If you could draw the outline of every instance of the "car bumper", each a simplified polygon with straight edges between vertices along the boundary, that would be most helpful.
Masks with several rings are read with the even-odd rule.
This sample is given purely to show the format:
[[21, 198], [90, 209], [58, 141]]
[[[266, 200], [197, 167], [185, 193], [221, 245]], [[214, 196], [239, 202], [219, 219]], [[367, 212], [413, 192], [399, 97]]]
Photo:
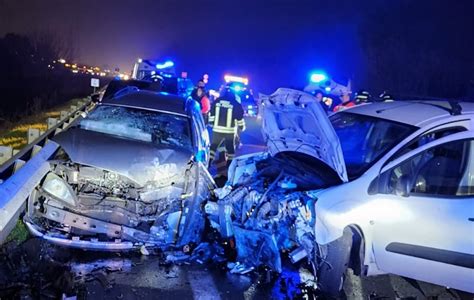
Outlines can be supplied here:
[[114, 251], [126, 251], [138, 249], [143, 245], [141, 244], [129, 242], [125, 242], [118, 240], [112, 242], [89, 240], [82, 240], [74, 238], [70, 239], [65, 237], [56, 236], [46, 233], [44, 233], [42, 229], [31, 221], [26, 218], [25, 217], [24, 221], [29, 231], [33, 236], [41, 238], [56, 245], [87, 250]]

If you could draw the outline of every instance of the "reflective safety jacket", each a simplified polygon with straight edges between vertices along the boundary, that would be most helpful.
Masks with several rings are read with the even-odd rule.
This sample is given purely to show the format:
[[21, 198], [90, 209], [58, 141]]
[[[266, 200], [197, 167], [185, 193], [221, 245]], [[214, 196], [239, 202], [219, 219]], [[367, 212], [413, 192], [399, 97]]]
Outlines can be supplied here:
[[210, 110], [209, 115], [209, 123], [213, 128], [213, 132], [216, 132], [230, 134], [236, 134], [238, 128], [241, 132], [245, 130], [245, 124], [243, 106], [234, 99], [218, 98], [213, 103]]
[[342, 103], [338, 105], [335, 108], [334, 106], [333, 112], [337, 112], [351, 107], [355, 106], [355, 103], [351, 101], [349, 101], [345, 103]]

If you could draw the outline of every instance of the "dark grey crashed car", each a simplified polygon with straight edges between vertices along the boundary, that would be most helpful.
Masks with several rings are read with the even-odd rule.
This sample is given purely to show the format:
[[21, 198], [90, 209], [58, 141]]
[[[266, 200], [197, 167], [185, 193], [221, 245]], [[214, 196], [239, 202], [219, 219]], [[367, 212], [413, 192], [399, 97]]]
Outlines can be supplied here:
[[50, 171], [29, 198], [27, 211], [24, 220], [33, 235], [42, 237], [56, 244], [86, 249], [109, 250], [125, 250], [149, 246], [180, 246], [199, 241], [205, 222], [201, 207], [215, 186], [206, 168], [209, 155], [209, 138], [198, 106], [194, 101], [167, 94], [129, 89], [105, 100], [86, 116], [55, 137], [53, 142], [59, 144], [59, 149], [50, 163]]

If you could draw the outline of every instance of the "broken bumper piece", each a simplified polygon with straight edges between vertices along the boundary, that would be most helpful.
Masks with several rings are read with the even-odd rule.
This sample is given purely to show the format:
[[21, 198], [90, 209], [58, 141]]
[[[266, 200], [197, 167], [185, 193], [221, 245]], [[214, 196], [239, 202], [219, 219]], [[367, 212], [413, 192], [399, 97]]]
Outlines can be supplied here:
[[43, 233], [40, 227], [34, 224], [27, 220], [23, 220], [31, 234], [37, 237], [47, 240], [47, 241], [60, 246], [64, 246], [83, 249], [90, 250], [113, 251], [124, 251], [136, 249], [140, 248], [141, 245], [135, 244], [131, 242], [125, 242], [118, 240], [114, 242], [99, 241], [93, 240], [81, 240], [74, 237], [70, 239], [65, 237], [54, 236], [48, 233]]

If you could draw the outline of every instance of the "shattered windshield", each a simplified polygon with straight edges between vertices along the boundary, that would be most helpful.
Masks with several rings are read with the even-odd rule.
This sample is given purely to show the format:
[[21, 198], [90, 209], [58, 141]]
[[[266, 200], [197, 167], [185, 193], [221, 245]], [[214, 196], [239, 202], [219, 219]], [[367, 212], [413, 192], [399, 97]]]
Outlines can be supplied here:
[[192, 140], [188, 117], [154, 111], [126, 107], [107, 105], [100, 105], [84, 119], [80, 121], [79, 126], [83, 129], [140, 141], [153, 143], [159, 145], [169, 145], [181, 147], [192, 150]]
[[416, 127], [373, 117], [344, 112], [331, 115], [330, 120], [340, 141], [349, 179], [353, 179], [359, 177], [380, 158], [409, 135], [416, 130]]

